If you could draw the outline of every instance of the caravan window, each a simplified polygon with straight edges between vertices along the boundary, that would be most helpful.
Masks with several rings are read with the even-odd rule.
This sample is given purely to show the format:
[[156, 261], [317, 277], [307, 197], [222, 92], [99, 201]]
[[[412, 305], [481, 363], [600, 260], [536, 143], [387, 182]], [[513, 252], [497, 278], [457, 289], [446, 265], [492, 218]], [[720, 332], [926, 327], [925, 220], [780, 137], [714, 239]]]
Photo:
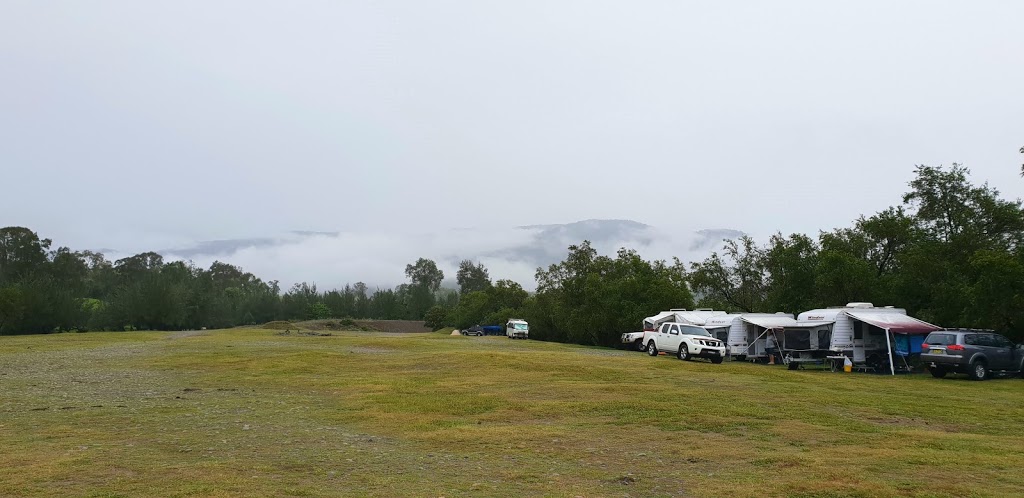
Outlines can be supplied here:
[[854, 319], [853, 325], [854, 335], [854, 339], [863, 339], [863, 323]]
[[832, 332], [829, 330], [817, 330], [817, 337], [818, 341], [817, 346], [818, 349], [829, 349], [831, 346], [831, 338]]

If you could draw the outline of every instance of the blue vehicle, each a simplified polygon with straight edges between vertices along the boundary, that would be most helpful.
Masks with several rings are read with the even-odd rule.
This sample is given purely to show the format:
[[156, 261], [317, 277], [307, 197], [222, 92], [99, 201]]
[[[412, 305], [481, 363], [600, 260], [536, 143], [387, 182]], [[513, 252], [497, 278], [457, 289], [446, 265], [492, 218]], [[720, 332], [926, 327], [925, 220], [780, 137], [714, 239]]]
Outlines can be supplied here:
[[505, 329], [499, 325], [489, 325], [485, 326], [475, 325], [467, 329], [462, 331], [462, 335], [480, 336], [489, 335], [505, 335]]

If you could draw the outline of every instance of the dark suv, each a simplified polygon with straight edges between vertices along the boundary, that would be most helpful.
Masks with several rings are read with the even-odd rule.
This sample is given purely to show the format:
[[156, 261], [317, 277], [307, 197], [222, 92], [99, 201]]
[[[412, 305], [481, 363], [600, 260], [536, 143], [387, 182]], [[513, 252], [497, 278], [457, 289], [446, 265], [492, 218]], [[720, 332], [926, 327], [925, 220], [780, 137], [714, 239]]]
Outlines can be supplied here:
[[931, 374], [937, 378], [943, 378], [948, 372], [965, 373], [975, 380], [983, 380], [993, 372], [1008, 373], [1024, 373], [1024, 350], [1002, 335], [986, 330], [947, 329], [930, 333], [922, 346], [921, 362], [928, 366]]

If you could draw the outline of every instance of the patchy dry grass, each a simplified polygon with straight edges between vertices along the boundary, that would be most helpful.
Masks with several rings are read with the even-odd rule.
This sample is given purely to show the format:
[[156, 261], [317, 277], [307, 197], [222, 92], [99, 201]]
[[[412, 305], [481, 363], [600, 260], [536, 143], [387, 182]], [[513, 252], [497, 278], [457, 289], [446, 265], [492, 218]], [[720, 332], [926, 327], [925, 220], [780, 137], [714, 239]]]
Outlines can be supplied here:
[[272, 330], [230, 330], [191, 335], [168, 333], [99, 333], [0, 338], [0, 496], [152, 496], [709, 496], [1024, 496], [1024, 438], [1017, 429], [1024, 416], [1024, 381], [1015, 378], [980, 382], [788, 370], [743, 364], [687, 362], [618, 351], [488, 337], [338, 333], [331, 337], [275, 336]]

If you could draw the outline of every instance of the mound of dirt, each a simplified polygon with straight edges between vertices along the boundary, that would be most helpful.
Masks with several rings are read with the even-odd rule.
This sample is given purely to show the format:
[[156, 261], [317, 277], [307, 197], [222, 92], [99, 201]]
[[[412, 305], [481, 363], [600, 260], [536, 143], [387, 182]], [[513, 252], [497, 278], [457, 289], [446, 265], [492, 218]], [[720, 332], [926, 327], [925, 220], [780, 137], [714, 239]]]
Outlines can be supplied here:
[[356, 323], [364, 327], [382, 332], [403, 333], [417, 333], [432, 332], [431, 328], [426, 326], [424, 321], [406, 320], [355, 320]]
[[280, 321], [270, 322], [262, 327], [278, 330], [336, 331], [355, 331], [401, 333], [416, 333], [433, 332], [430, 328], [425, 325], [423, 321], [405, 320], [371, 320], [342, 318], [338, 319], [310, 320], [291, 323], [292, 322]]
[[293, 325], [303, 330], [322, 331], [373, 331], [373, 329], [369, 329], [351, 319], [345, 318], [343, 319], [332, 319], [310, 320], [297, 322]]

